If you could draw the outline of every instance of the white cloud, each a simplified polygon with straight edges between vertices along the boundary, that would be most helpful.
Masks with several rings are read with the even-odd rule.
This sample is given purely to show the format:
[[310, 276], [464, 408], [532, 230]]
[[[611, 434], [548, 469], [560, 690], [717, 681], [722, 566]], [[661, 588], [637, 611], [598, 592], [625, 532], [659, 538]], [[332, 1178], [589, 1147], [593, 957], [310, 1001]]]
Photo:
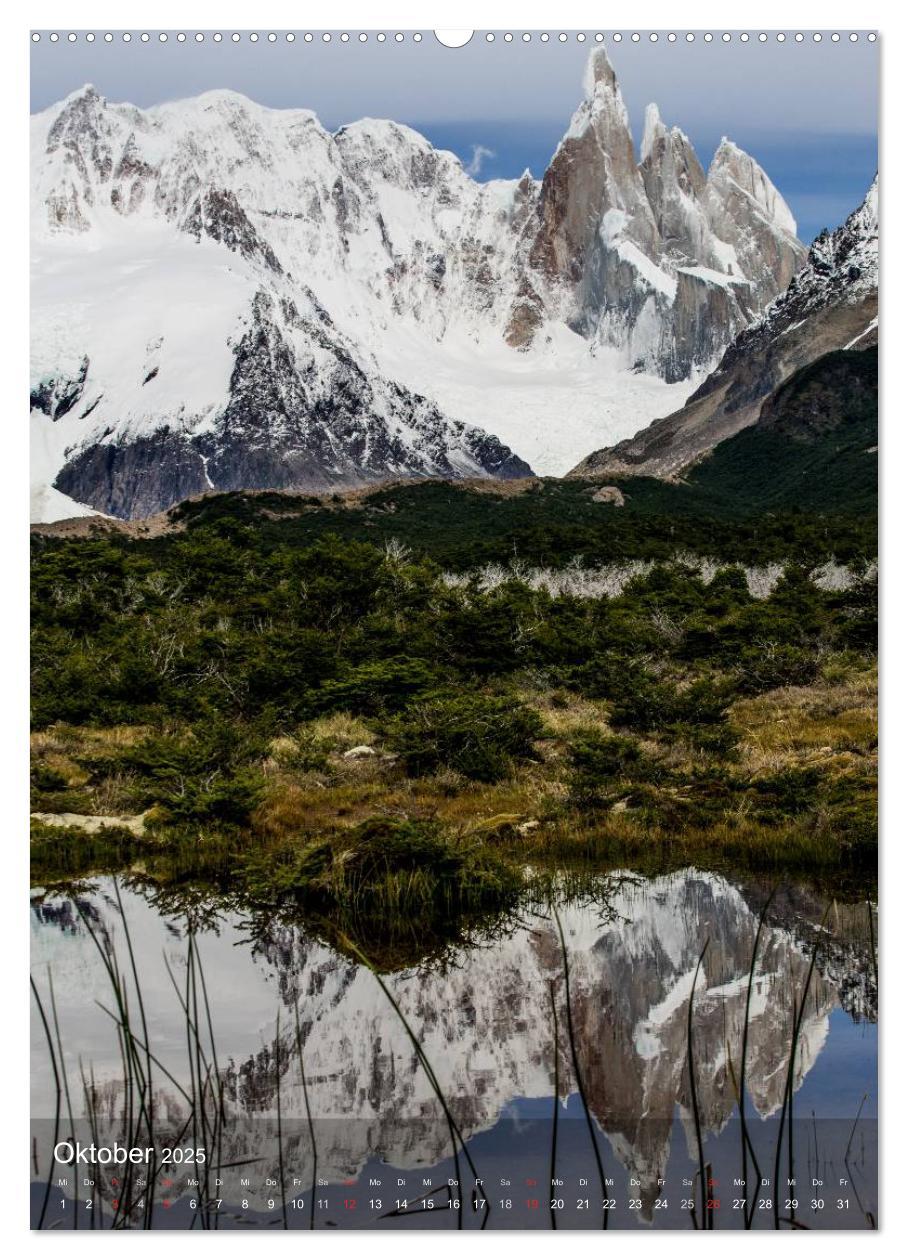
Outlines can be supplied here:
[[472, 147], [472, 157], [469, 163], [465, 167], [466, 173], [473, 177], [477, 177], [480, 173], [484, 161], [488, 158], [493, 158], [497, 155], [494, 151], [481, 144], [474, 144]]

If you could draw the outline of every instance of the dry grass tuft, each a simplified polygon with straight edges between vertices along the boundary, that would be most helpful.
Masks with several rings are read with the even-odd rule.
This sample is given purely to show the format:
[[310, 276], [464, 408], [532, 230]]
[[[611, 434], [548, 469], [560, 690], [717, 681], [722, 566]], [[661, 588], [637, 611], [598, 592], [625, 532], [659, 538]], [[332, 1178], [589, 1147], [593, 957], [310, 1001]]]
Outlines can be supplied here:
[[731, 719], [742, 735], [740, 746], [743, 766], [752, 772], [774, 770], [793, 764], [831, 760], [844, 754], [859, 758], [875, 758], [878, 733], [876, 676], [869, 672], [863, 672], [846, 681], [819, 680], [811, 686], [782, 688], [751, 699], [739, 701], [732, 708]]
[[252, 816], [253, 827], [258, 833], [271, 839], [278, 839], [304, 830], [310, 817], [309, 793], [298, 784], [290, 783], [270, 784], [265, 797]]
[[360, 745], [377, 746], [378, 742], [376, 735], [363, 720], [348, 713], [337, 713], [317, 718], [301, 726], [299, 732], [300, 743], [307, 740], [320, 742], [328, 746], [330, 751], [343, 752]]

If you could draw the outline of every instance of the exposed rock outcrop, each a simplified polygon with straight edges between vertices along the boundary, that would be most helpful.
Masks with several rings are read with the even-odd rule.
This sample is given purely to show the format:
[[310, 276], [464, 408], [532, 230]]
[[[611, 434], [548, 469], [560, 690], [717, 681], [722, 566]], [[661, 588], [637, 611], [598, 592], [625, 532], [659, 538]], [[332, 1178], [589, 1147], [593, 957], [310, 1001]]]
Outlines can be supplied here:
[[[681, 410], [654, 422], [632, 438], [589, 455], [574, 471], [574, 475], [632, 474], [674, 477], [719, 443], [757, 422], [766, 398], [796, 371], [836, 350], [866, 348], [876, 344], [878, 311], [878, 189], [876, 179], [862, 204], [835, 232], [824, 231], [812, 244], [806, 264], [760, 318], [742, 331], [728, 347], [715, 371], [709, 375]], [[754, 186], [761, 203], [774, 204], [764, 185], [758, 181]]]
[[[508, 343], [526, 347], [538, 333], [546, 306], [592, 342], [627, 349], [636, 368], [654, 371], [671, 382], [686, 379], [696, 367], [714, 362], [734, 334], [746, 325], [788, 282], [805, 258], [790, 211], [762, 168], [731, 142], [724, 138], [706, 175], [688, 139], [678, 127], [666, 128], [654, 104], [647, 109], [640, 163], [636, 162], [628, 116], [613, 69], [603, 49], [591, 54], [585, 85], [586, 95], [543, 178], [537, 211], [539, 221], [508, 327]], [[540, 297], [539, 273], [545, 280]]]

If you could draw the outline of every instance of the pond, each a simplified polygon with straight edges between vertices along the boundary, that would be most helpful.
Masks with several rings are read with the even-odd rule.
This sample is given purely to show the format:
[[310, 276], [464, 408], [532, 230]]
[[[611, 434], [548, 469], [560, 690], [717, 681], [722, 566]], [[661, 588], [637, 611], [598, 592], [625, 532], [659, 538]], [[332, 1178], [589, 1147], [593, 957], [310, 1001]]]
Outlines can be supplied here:
[[[32, 892], [32, 971], [39, 999], [33, 1021], [33, 1218], [44, 1227], [89, 1228], [151, 1224], [155, 1227], [724, 1228], [872, 1228], [876, 1217], [876, 920], [871, 902], [836, 900], [795, 884], [776, 887], [689, 868], [655, 877], [612, 871], [582, 895], [568, 880], [550, 904], [535, 903], [390, 972], [370, 970], [356, 944], [327, 940], [310, 923], [211, 900], [184, 912], [134, 876], [94, 878], [73, 889]], [[155, 1150], [151, 1163], [132, 1168], [120, 1160], [75, 1166], [51, 1155], [59, 1140], [80, 1137], [113, 1143], [138, 1135]], [[204, 1150], [204, 1162], [164, 1163], [164, 1150]]]

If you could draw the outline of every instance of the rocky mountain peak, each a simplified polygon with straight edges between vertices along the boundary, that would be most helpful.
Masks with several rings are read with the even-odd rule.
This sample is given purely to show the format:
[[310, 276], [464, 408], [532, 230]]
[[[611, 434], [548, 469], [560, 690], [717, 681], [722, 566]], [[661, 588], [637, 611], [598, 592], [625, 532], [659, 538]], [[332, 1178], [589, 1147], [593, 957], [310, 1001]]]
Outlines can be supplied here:
[[689, 195], [699, 199], [704, 189], [706, 177], [690, 140], [680, 127], [667, 125], [662, 119], [657, 104], [651, 103], [646, 109], [640, 161], [640, 168], [642, 172], [662, 164], [670, 163], [679, 184]]
[[646, 194], [654, 213], [663, 253], [681, 264], [694, 265], [701, 264], [724, 270], [711, 240], [711, 230], [704, 204], [706, 177], [692, 145], [683, 131], [677, 127], [668, 128], [661, 118], [657, 106], [652, 104], [647, 107], [641, 154], [640, 168]]
[[719, 197], [730, 198], [743, 196], [757, 213], [764, 216], [772, 226], [796, 240], [798, 235], [796, 222], [783, 198], [759, 163], [727, 137], [723, 137], [712, 160], [708, 174], [708, 181]]
[[[513, 418], [525, 413], [526, 372], [513, 353], [602, 361], [603, 384], [636, 418], [641, 377], [648, 399], [716, 362], [728, 340], [784, 288], [803, 259], [781, 199], [759, 166], [733, 146], [724, 147], [707, 178], [686, 135], [649, 109], [639, 163], [620, 86], [604, 49], [596, 48], [587, 62], [581, 101], [543, 177], [481, 182], [469, 176], [461, 160], [397, 121], [365, 118], [329, 133], [309, 109], [269, 109], [234, 91], [220, 90], [146, 109], [110, 102], [87, 86], [33, 120], [33, 234], [43, 256], [66, 260], [63, 273], [51, 266], [36, 311], [33, 398], [84, 396], [59, 425], [41, 406], [37, 423], [58, 424], [47, 436], [54, 476], [96, 443], [106, 452], [63, 477], [87, 503], [127, 513], [136, 508], [136, 492], [91, 485], [97, 471], [119, 466], [107, 449], [162, 430], [206, 434], [204, 458], [179, 456], [201, 488], [221, 485], [227, 464], [206, 449], [231, 400], [230, 357], [255, 322], [254, 296], [267, 290], [279, 312], [289, 303], [327, 318], [289, 331], [293, 353], [279, 356], [287, 371], [333, 382], [338, 357], [360, 368], [343, 378], [360, 399], [316, 446], [324, 477], [298, 450], [307, 430], [301, 409], [327, 405], [320, 390], [282, 383], [290, 413], [268, 440], [294, 439], [294, 457], [256, 463], [256, 478], [296, 476], [295, 484], [349, 483], [383, 473], [376, 452], [393, 452], [393, 469], [418, 475], [527, 466], [506, 448], [491, 451], [457, 426], [462, 418], [482, 428], [495, 423], [484, 391], [463, 392], [463, 346], [489, 358], [492, 375], [520, 396], [499, 418], [522, 456], [548, 460], [535, 471], [563, 473], [588, 445], [573, 445], [560, 465], [551, 462], [548, 425], [525, 435]], [[90, 264], [67, 240], [90, 232], [94, 240]], [[100, 296], [106, 287], [129, 302], [129, 320]], [[160, 343], [156, 374], [148, 375], [146, 346]], [[60, 321], [60, 307], [71, 299], [79, 319]], [[335, 348], [312, 342], [319, 321]], [[247, 407], [243, 441], [250, 439], [257, 419]], [[383, 435], [363, 438], [380, 411]], [[167, 477], [154, 490], [166, 507]], [[237, 455], [236, 477], [253, 466]], [[114, 276], [132, 275], [130, 295]], [[454, 446], [439, 454], [442, 433]], [[437, 442], [427, 436], [438, 415]], [[407, 412], [421, 417], [418, 435]]]
[[[804, 267], [793, 279], [788, 288], [769, 305], [761, 318], [741, 335], [742, 345], [765, 344], [787, 330], [792, 323], [816, 311], [838, 306], [854, 308], [861, 306], [868, 297], [872, 298], [875, 317], [878, 282], [878, 181], [876, 176], [862, 204], [848, 216], [845, 223], [831, 232], [824, 229], [812, 244]], [[737, 353], [738, 348], [731, 346], [728, 353]]]
[[554, 307], [571, 328], [595, 345], [626, 349], [636, 370], [652, 370], [670, 381], [685, 379], [699, 366], [714, 362], [725, 343], [786, 285], [805, 257], [789, 210], [761, 166], [730, 141], [723, 141], [706, 176], [687, 135], [678, 127], [666, 127], [654, 103], [646, 111], [639, 164], [636, 159], [629, 119], [613, 69], [603, 48], [592, 51], [584, 79], [584, 97], [544, 177], [538, 211], [539, 223], [506, 336], [510, 344], [526, 350], [546, 323], [546, 312]]
[[[582, 286], [601, 255], [599, 236], [603, 222], [609, 213], [621, 215], [622, 233], [650, 258], [656, 253], [657, 232], [636, 162], [627, 111], [613, 70], [604, 49], [595, 49], [590, 56], [584, 78], [584, 96], [543, 178], [539, 209], [540, 227], [530, 253], [530, 266], [552, 281]], [[581, 327], [588, 325], [587, 312], [576, 312], [573, 323]]]
[[861, 206], [850, 214], [843, 225], [834, 231], [823, 230], [811, 246], [808, 257], [808, 268], [816, 285], [821, 277], [827, 280], [838, 276], [839, 282], [847, 282], [853, 292], [861, 292], [878, 285], [878, 177], [875, 177]]
[[583, 90], [586, 100], [592, 102], [598, 97], [608, 94], [616, 94], [620, 100], [620, 93], [615, 72], [604, 48], [599, 47], [592, 50], [588, 59], [583, 80]]
[[851, 230], [876, 238], [879, 230], [879, 208], [878, 204], [879, 184], [878, 173], [874, 178], [862, 205], [856, 209], [845, 223]]

